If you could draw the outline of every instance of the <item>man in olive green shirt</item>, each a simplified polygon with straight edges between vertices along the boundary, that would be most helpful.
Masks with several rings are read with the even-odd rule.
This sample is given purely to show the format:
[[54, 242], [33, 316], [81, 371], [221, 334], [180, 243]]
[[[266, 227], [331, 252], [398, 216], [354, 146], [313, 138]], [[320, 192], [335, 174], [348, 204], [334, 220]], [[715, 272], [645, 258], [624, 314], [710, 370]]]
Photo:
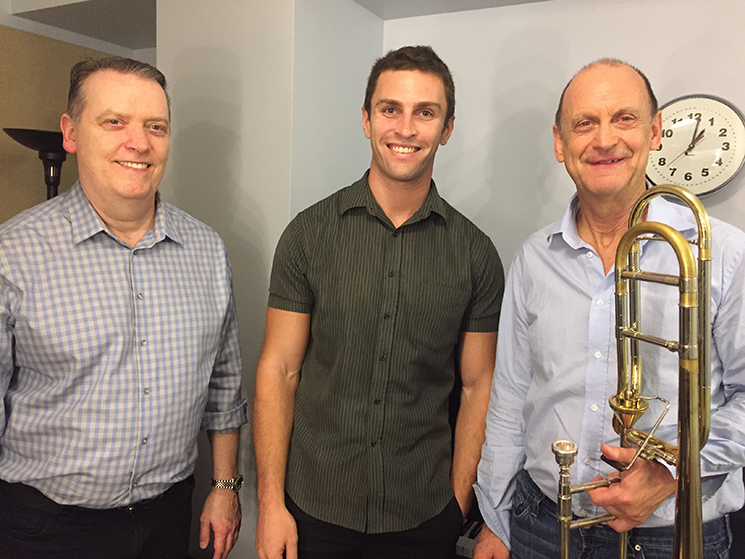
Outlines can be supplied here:
[[[436, 149], [448, 141], [454, 126], [454, 86], [448, 68], [429, 47], [404, 47], [376, 61], [369, 79], [361, 123], [373, 150], [371, 168], [359, 181], [300, 213], [286, 229], [278, 245], [273, 267], [264, 346], [257, 373], [254, 419], [259, 505], [256, 545], [261, 559], [341, 557], [418, 557], [432, 559], [452, 557], [463, 518], [470, 507], [490, 390], [503, 285], [502, 265], [490, 239], [439, 196], [431, 177]], [[458, 365], [463, 386], [452, 448], [447, 403]]]

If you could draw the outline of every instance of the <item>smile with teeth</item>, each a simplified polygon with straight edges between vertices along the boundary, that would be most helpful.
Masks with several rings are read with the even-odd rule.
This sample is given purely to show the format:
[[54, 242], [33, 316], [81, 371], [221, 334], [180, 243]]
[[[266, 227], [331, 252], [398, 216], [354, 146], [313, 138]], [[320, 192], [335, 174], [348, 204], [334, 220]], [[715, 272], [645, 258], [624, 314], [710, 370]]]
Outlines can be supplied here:
[[413, 153], [419, 150], [419, 148], [415, 147], [398, 146], [394, 145], [389, 145], [389, 148], [393, 151], [397, 153], [404, 154], [408, 154]]
[[139, 170], [145, 169], [149, 167], [149, 165], [150, 164], [137, 162], [121, 161], [116, 162], [120, 165], [131, 168], [136, 169], [141, 169]]

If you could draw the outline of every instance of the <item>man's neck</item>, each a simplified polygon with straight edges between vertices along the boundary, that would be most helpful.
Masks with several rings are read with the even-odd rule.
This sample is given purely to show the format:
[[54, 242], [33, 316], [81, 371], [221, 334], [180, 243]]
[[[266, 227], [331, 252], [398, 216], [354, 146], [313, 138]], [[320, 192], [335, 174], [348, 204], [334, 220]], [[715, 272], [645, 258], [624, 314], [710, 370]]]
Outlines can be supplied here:
[[430, 190], [431, 175], [424, 177], [420, 180], [412, 182], [405, 182], [386, 180], [381, 177], [371, 169], [368, 179], [368, 183], [375, 200], [392, 223], [397, 229], [421, 208]]
[[606, 275], [615, 264], [615, 253], [621, 238], [628, 228], [628, 221], [631, 210], [642, 191], [631, 196], [599, 197], [583, 196], [578, 193], [580, 205], [576, 218], [577, 231], [580, 238], [592, 246], [600, 256]]
[[87, 198], [112, 234], [125, 243], [134, 248], [137, 244], [154, 226], [156, 213], [155, 196], [134, 200], [121, 200], [111, 201], [103, 197], [98, 197], [94, 194], [88, 192], [83, 188]]

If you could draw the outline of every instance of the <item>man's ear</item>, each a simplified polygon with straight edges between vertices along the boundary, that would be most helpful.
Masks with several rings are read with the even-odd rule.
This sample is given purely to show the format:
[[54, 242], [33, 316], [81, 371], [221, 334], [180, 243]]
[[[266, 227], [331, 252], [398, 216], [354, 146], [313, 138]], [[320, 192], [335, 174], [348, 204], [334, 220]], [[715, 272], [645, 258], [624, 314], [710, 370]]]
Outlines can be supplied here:
[[453, 131], [454, 125], [455, 116], [451, 116], [448, 122], [445, 126], [442, 132], [440, 141], [440, 145], [445, 145], [449, 139]]
[[63, 136], [63, 148], [69, 153], [76, 153], [77, 150], [75, 138], [75, 124], [72, 118], [66, 113], [61, 116], [60, 126]]
[[559, 128], [555, 124], [553, 127], [554, 149], [555, 159], [560, 163], [564, 163], [563, 148], [563, 142]]
[[370, 139], [371, 137], [370, 120], [369, 115], [365, 107], [362, 107], [362, 125], [366, 139]]
[[661, 115], [661, 111], [659, 109], [654, 117], [653, 116], [651, 130], [652, 128], [652, 136], [650, 144], [650, 151], [657, 150], [661, 142], [662, 132]]

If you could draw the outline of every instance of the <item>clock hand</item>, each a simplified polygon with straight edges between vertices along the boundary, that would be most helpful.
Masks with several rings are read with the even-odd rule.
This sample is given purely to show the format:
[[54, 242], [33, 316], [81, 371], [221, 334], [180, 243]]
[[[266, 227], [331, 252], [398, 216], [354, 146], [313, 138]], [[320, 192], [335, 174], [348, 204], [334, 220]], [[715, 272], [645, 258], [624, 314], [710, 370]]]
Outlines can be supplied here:
[[692, 149], [695, 144], [698, 131], [700, 123], [700, 119], [696, 119], [696, 123], [694, 131], [692, 137], [691, 141], [688, 147], [688, 150]]
[[685, 152], [686, 155], [689, 155], [690, 153], [699, 142], [703, 139], [706, 128], [700, 131], [697, 136], [695, 136]]
[[672, 164], [685, 154], [686, 156], [691, 148], [690, 144], [688, 148], [687, 148], [672, 160], [667, 164], [668, 167], [672, 166]]

